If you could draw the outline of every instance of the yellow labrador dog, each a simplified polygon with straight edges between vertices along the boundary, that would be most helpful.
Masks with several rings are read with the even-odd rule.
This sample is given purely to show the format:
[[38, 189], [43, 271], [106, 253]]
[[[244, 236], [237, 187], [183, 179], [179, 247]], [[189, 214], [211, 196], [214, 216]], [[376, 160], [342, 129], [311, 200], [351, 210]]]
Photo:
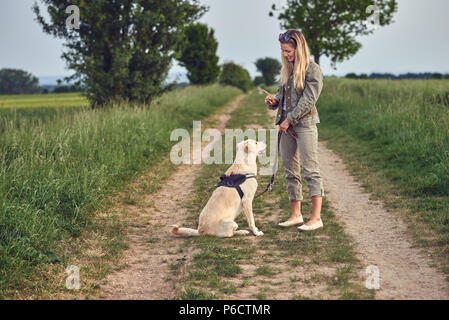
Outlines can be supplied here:
[[[188, 228], [183, 228], [176, 225], [171, 225], [171, 232], [176, 235], [186, 236], [213, 235], [220, 237], [231, 237], [235, 235], [246, 235], [250, 232], [246, 230], [237, 230], [238, 226], [235, 220], [239, 213], [243, 211], [247, 219], [249, 227], [252, 232], [255, 236], [262, 236], [263, 232], [258, 229], [255, 224], [252, 207], [252, 202], [257, 189], [257, 181], [255, 177], [257, 174], [257, 169], [256, 158], [265, 152], [266, 146], [265, 142], [258, 142], [251, 139], [237, 143], [237, 154], [234, 162], [225, 174], [228, 178], [232, 175], [246, 175], [246, 180], [239, 185], [243, 195], [235, 187], [221, 186], [216, 188], [199, 216], [199, 225], [197, 230]], [[225, 178], [223, 174], [222, 178]]]

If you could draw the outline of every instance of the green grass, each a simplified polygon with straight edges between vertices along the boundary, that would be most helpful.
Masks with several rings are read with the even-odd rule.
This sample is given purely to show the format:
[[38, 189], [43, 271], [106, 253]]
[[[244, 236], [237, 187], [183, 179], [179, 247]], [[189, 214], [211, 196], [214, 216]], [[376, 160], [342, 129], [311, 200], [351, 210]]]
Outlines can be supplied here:
[[404, 219], [409, 223], [411, 232], [422, 246], [434, 249], [437, 259], [441, 258], [442, 268], [449, 275], [449, 102], [443, 98], [449, 96], [449, 80], [357, 80], [326, 78], [322, 94], [317, 105], [321, 120], [319, 137], [329, 141], [329, 147], [333, 149], [345, 160], [351, 173], [359, 177], [366, 189], [385, 202], [390, 211], [404, 213]]
[[273, 268], [268, 265], [260, 265], [256, 270], [256, 274], [259, 275], [267, 276], [271, 276], [276, 274], [276, 272]]
[[22, 126], [29, 126], [30, 122], [34, 126], [38, 126], [48, 122], [51, 122], [59, 118], [67, 118], [73, 116], [78, 112], [88, 110], [90, 107], [67, 107], [63, 108], [47, 107], [36, 107], [36, 108], [0, 109], [0, 133], [2, 134], [10, 128], [18, 128]]
[[184, 300], [210, 300], [215, 298], [215, 296], [203, 290], [189, 287], [182, 291], [180, 295], [179, 299]]
[[[236, 96], [241, 93], [238, 89], [219, 86], [204, 86], [172, 91], [155, 100], [151, 106], [138, 106], [116, 105], [111, 108], [94, 110], [85, 109], [75, 113], [61, 114], [50, 122], [23, 121], [19, 126], [13, 121], [4, 121], [4, 130], [0, 138], [0, 297], [8, 297], [32, 285], [35, 272], [40, 266], [51, 263], [65, 265], [70, 258], [64, 252], [65, 248], [58, 247], [59, 242], [70, 246], [70, 239], [77, 239], [95, 217], [95, 213], [105, 205], [108, 199], [144, 170], [151, 170], [153, 164], [167, 156], [174, 142], [170, 142], [170, 132], [176, 128], [191, 129], [193, 120], [199, 120], [209, 115]], [[120, 251], [121, 243], [111, 248]]]

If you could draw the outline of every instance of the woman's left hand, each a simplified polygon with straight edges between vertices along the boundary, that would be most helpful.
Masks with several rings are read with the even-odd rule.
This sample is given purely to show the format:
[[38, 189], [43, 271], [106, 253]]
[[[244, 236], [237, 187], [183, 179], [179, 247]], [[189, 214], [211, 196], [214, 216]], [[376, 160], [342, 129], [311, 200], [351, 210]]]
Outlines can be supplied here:
[[289, 126], [290, 126], [290, 123], [287, 117], [280, 125], [279, 130], [282, 132], [286, 132]]

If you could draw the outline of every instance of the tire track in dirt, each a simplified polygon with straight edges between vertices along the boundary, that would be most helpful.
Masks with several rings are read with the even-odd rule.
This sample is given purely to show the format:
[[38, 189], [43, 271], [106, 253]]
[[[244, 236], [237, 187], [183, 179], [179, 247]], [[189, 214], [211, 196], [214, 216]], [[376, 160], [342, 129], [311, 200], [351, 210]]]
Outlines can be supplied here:
[[[449, 288], [444, 276], [435, 269], [429, 266], [431, 258], [420, 249], [415, 247], [411, 238], [407, 233], [407, 225], [400, 217], [384, 209], [381, 201], [371, 201], [369, 193], [364, 192], [362, 187], [349, 173], [342, 159], [327, 147], [324, 142], [319, 142], [319, 161], [326, 195], [339, 221], [357, 244], [358, 257], [365, 266], [376, 265], [379, 269], [380, 277], [379, 288], [376, 292], [376, 299], [449, 299]], [[366, 278], [365, 270], [361, 270], [360, 276]], [[325, 216], [322, 220], [325, 224]]]
[[[160, 191], [146, 196], [143, 209], [130, 205], [125, 208], [132, 220], [127, 222], [131, 225], [127, 230], [127, 236], [129, 240], [129, 247], [124, 254], [123, 262], [126, 266], [120, 270], [115, 271], [108, 276], [100, 289], [100, 293], [97, 299], [126, 299], [130, 300], [143, 299], [173, 299], [179, 294], [178, 281], [186, 271], [183, 267], [175, 276], [171, 270], [169, 261], [174, 264], [178, 262], [184, 265], [188, 265], [196, 249], [189, 247], [185, 248], [185, 239], [175, 237], [168, 232], [170, 224], [185, 222], [188, 215], [188, 210], [185, 205], [193, 192], [195, 176], [202, 166], [190, 164], [181, 164], [171, 176], [165, 181]], [[217, 129], [223, 134], [226, 127], [226, 123], [230, 118], [229, 114], [236, 109], [245, 95], [240, 95], [225, 107], [225, 112], [221, 111], [207, 120], [218, 122]], [[204, 142], [201, 147], [208, 143]]]

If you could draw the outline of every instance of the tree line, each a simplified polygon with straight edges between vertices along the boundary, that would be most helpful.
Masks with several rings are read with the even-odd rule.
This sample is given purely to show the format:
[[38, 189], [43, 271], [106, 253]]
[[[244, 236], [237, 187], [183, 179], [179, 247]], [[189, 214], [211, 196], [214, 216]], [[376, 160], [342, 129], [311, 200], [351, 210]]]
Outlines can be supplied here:
[[[33, 10], [37, 21], [45, 33], [64, 40], [65, 49], [61, 56], [73, 74], [65, 79], [83, 87], [93, 107], [106, 105], [112, 100], [126, 100], [148, 104], [158, 95], [175, 87], [175, 83], [166, 84], [165, 80], [175, 58], [187, 71], [190, 84], [221, 83], [235, 85], [245, 91], [258, 84], [272, 85], [281, 65], [276, 59], [262, 58], [255, 62], [261, 75], [252, 80], [247, 70], [231, 61], [218, 66], [217, 45], [213, 29], [197, 22], [209, 8], [201, 4], [199, 0], [125, 0], [119, 1], [99, 0], [94, 1], [74, 0], [39, 0], [34, 3]], [[333, 65], [354, 55], [362, 46], [355, 38], [374, 32], [371, 21], [373, 17], [378, 27], [390, 24], [397, 5], [396, 0], [362, 0], [355, 2], [351, 0], [328, 1], [324, 0], [288, 0], [285, 7], [279, 8], [273, 5], [269, 17], [277, 13], [283, 29], [297, 29], [302, 31], [308, 41], [311, 53], [318, 64], [322, 56], [328, 57]], [[76, 6], [79, 10], [79, 24], [69, 28], [67, 22], [73, 16], [66, 13], [68, 6]], [[41, 12], [41, 5], [46, 9], [46, 15]]]
[[56, 86], [40, 86], [39, 83], [38, 78], [27, 71], [19, 69], [4, 68], [0, 70], [0, 94], [37, 94], [75, 92], [81, 92], [85, 90], [81, 85], [73, 84], [63, 84], [61, 80], [58, 81]]
[[[267, 57], [258, 59], [255, 63], [257, 70], [263, 75], [257, 75], [252, 81], [248, 71], [243, 67], [233, 62], [226, 62], [220, 66], [217, 64], [211, 64], [210, 73], [201, 65], [198, 69], [195, 63], [191, 65], [187, 64], [183, 64], [189, 71], [187, 75], [189, 80], [190, 84], [208, 84], [216, 82], [237, 87], [246, 92], [255, 86], [270, 86], [276, 83], [281, 68], [281, 64], [277, 59]], [[79, 84], [64, 84], [58, 79], [58, 86], [39, 86], [37, 78], [30, 73], [19, 69], [5, 69], [0, 69], [0, 94], [21, 94], [83, 92], [87, 89]], [[394, 80], [409, 79], [449, 79], [449, 73], [446, 74], [426, 72], [427, 73], [407, 73], [396, 75], [389, 73], [373, 73], [369, 74], [363, 73], [360, 74], [352, 73], [345, 74], [344, 78], [353, 79], [390, 79]], [[170, 85], [172, 89], [186, 87], [189, 83], [179, 83], [175, 82]]]
[[449, 73], [444, 74], [440, 73], [435, 73], [427, 72], [425, 73], [407, 73], [396, 75], [389, 73], [372, 73], [369, 75], [365, 73], [358, 74], [354, 73], [349, 73], [345, 75], [345, 78], [358, 79], [391, 79], [395, 80], [406, 79], [449, 79]]

